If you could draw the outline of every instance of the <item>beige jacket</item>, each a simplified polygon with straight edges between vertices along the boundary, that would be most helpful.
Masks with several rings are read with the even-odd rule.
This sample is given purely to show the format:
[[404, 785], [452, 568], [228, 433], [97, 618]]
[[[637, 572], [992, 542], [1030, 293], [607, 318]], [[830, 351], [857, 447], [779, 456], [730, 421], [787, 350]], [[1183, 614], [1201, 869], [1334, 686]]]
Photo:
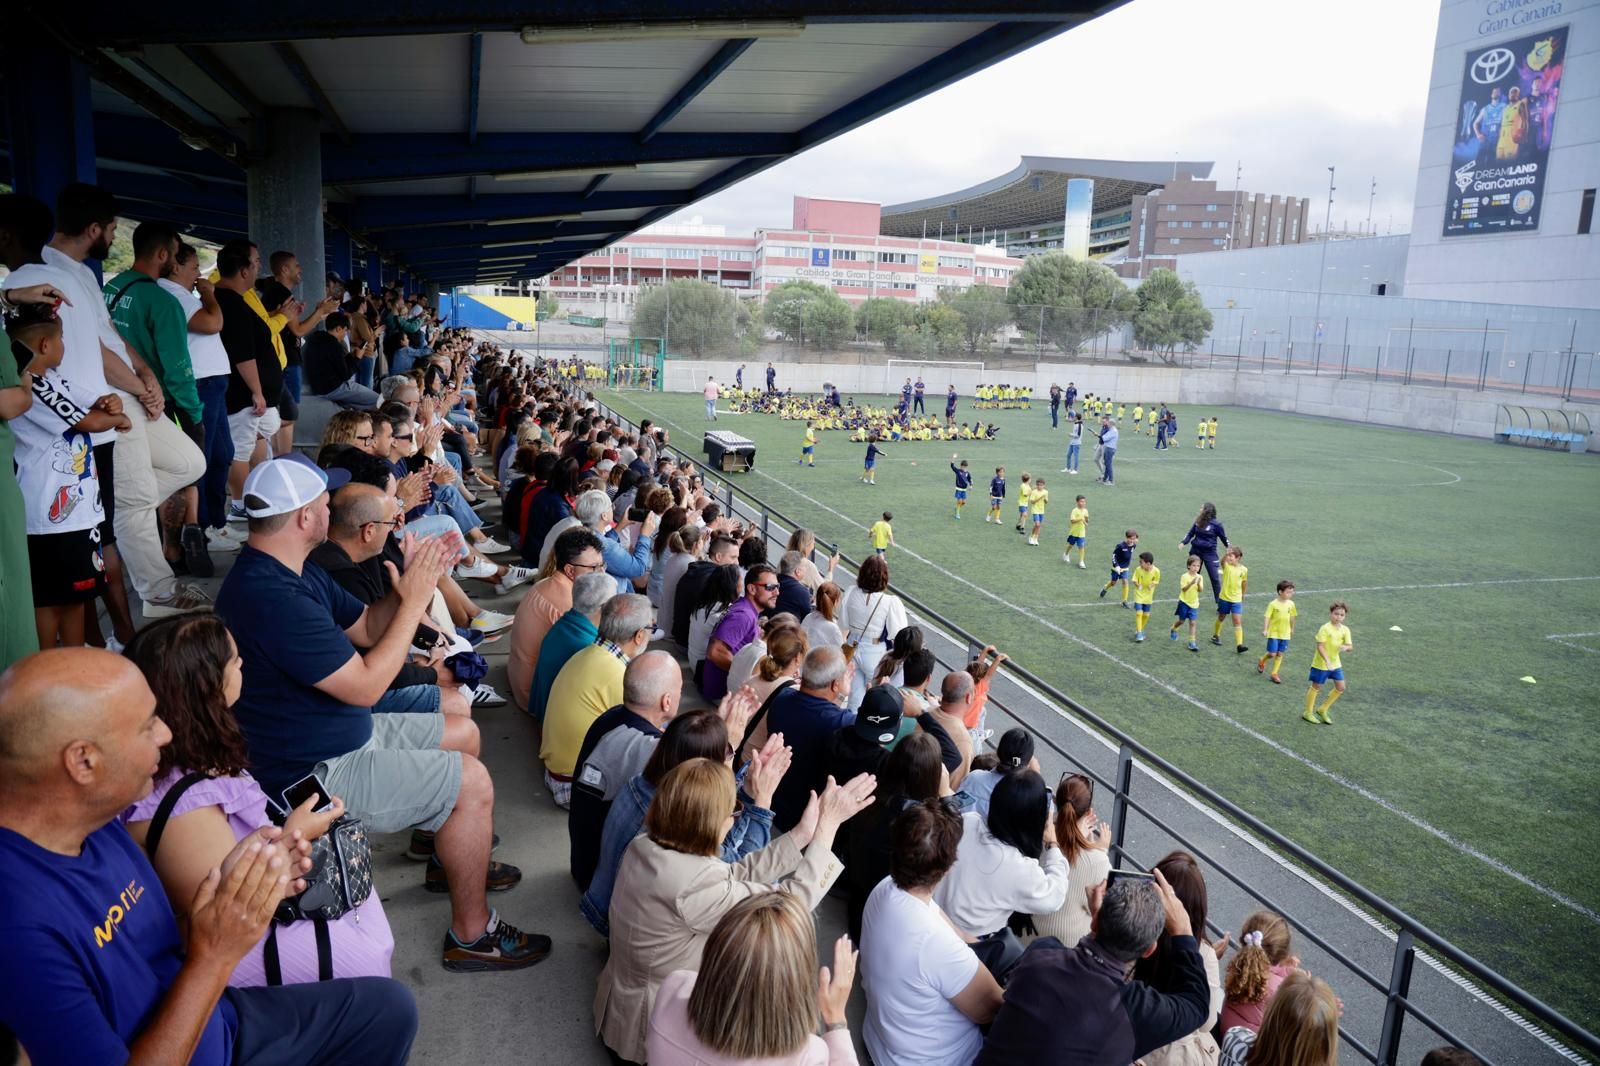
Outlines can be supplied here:
[[1178, 1041], [1144, 1055], [1140, 1061], [1140, 1066], [1217, 1066], [1220, 1050], [1210, 1031], [1217, 1022], [1223, 1002], [1219, 961], [1211, 944], [1207, 942], [1203, 931], [1198, 938], [1198, 950], [1206, 973], [1210, 996], [1208, 1015], [1202, 1027]]
[[594, 1004], [596, 1029], [605, 1044], [625, 1060], [645, 1062], [648, 1027], [658, 989], [665, 977], [677, 970], [699, 970], [705, 942], [719, 919], [741, 900], [770, 891], [790, 891], [813, 910], [844, 869], [829, 849], [812, 846], [801, 852], [790, 833], [779, 837], [761, 850], [729, 865], [717, 857], [693, 856], [665, 849], [642, 833], [628, 847], [619, 868], [610, 911], [610, 957], [599, 979]]

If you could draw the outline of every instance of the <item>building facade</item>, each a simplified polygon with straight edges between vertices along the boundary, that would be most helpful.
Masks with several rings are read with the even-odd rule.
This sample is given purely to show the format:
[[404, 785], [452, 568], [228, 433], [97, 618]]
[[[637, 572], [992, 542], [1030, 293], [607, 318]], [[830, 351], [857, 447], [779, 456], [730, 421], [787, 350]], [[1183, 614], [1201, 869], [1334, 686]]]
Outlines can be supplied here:
[[871, 298], [894, 298], [910, 303], [936, 299], [943, 290], [963, 290], [980, 283], [1004, 289], [1022, 262], [999, 251], [950, 240], [887, 237], [878, 233], [880, 205], [871, 202], [795, 197], [791, 227], [757, 231], [752, 237], [726, 237], [718, 227], [650, 227], [568, 265], [538, 282], [536, 287], [555, 296], [563, 307], [575, 313], [628, 321], [639, 296], [651, 286], [671, 280], [697, 280], [714, 284], [755, 300], [785, 282], [801, 280], [827, 285], [853, 305]]
[[1307, 229], [1308, 201], [1304, 198], [1218, 189], [1217, 182], [1181, 175], [1163, 187], [1134, 197], [1131, 205], [1132, 229], [1126, 261], [1116, 268], [1126, 277], [1143, 277], [1157, 267], [1172, 267], [1176, 257], [1180, 255], [1304, 243], [1309, 237]]

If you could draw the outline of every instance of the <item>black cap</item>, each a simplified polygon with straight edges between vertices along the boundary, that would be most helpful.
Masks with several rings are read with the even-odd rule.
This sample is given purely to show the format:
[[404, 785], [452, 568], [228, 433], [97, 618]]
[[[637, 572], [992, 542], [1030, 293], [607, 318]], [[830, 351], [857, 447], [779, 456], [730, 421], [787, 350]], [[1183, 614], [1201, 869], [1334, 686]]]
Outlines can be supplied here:
[[857, 713], [855, 728], [858, 735], [881, 745], [889, 745], [898, 739], [903, 711], [903, 703], [900, 691], [891, 685], [881, 684], [868, 690]]

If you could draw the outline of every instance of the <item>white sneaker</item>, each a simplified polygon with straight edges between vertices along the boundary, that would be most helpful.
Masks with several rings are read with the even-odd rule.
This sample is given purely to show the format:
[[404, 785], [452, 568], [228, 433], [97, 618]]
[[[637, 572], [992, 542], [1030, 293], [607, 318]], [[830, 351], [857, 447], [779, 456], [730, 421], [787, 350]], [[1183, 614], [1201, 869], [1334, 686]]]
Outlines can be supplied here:
[[514, 622], [514, 616], [489, 610], [483, 610], [478, 615], [471, 619], [469, 625], [475, 631], [486, 635], [490, 635], [501, 632], [510, 627]]
[[462, 578], [493, 579], [498, 571], [495, 564], [479, 556], [475, 562], [465, 562], [457, 565], [455, 569], [455, 577]]
[[227, 519], [229, 522], [244, 523], [248, 522], [248, 515], [241, 503], [230, 502]]
[[1071, 469], [1063, 467], [1060, 472], [1067, 473], [1072, 473]]
[[171, 592], [164, 595], [151, 597], [143, 601], [141, 614], [147, 619], [161, 618], [203, 609], [209, 609], [213, 606], [210, 598], [203, 589], [191, 584], [177, 583], [173, 587]]
[[474, 689], [469, 705], [474, 708], [483, 707], [498, 707], [506, 704], [506, 699], [493, 688], [487, 684], [480, 683]]
[[537, 577], [537, 572], [530, 568], [518, 566], [507, 566], [505, 574], [495, 586], [496, 593], [503, 595], [515, 588]]
[[1086, 569], [1086, 565], [1084, 562], [1080, 561], [1077, 567], [1081, 569]]
[[502, 554], [512, 551], [510, 547], [491, 538], [487, 538], [483, 541], [475, 543], [473, 546], [479, 553], [485, 555]]
[[1064, 552], [1062, 558], [1064, 563], [1066, 562], [1070, 562], [1069, 554]]
[[105, 650], [114, 654], [121, 654], [125, 646], [112, 634], [108, 634], [104, 636]]
[[224, 553], [237, 552], [247, 541], [248, 533], [235, 529], [230, 526], [225, 526], [220, 529], [205, 529], [208, 551]]

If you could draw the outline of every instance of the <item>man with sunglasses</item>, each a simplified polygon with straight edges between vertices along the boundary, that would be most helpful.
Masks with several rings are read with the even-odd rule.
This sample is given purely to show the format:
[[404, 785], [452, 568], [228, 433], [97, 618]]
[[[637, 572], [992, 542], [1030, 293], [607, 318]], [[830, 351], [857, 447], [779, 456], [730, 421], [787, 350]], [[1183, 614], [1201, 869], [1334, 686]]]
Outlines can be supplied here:
[[781, 586], [776, 571], [769, 565], [762, 563], [750, 567], [744, 576], [744, 596], [733, 605], [713, 631], [708, 647], [702, 678], [702, 690], [705, 697], [714, 702], [726, 695], [728, 674], [733, 658], [739, 650], [759, 636], [761, 616], [773, 610], [777, 602]]

